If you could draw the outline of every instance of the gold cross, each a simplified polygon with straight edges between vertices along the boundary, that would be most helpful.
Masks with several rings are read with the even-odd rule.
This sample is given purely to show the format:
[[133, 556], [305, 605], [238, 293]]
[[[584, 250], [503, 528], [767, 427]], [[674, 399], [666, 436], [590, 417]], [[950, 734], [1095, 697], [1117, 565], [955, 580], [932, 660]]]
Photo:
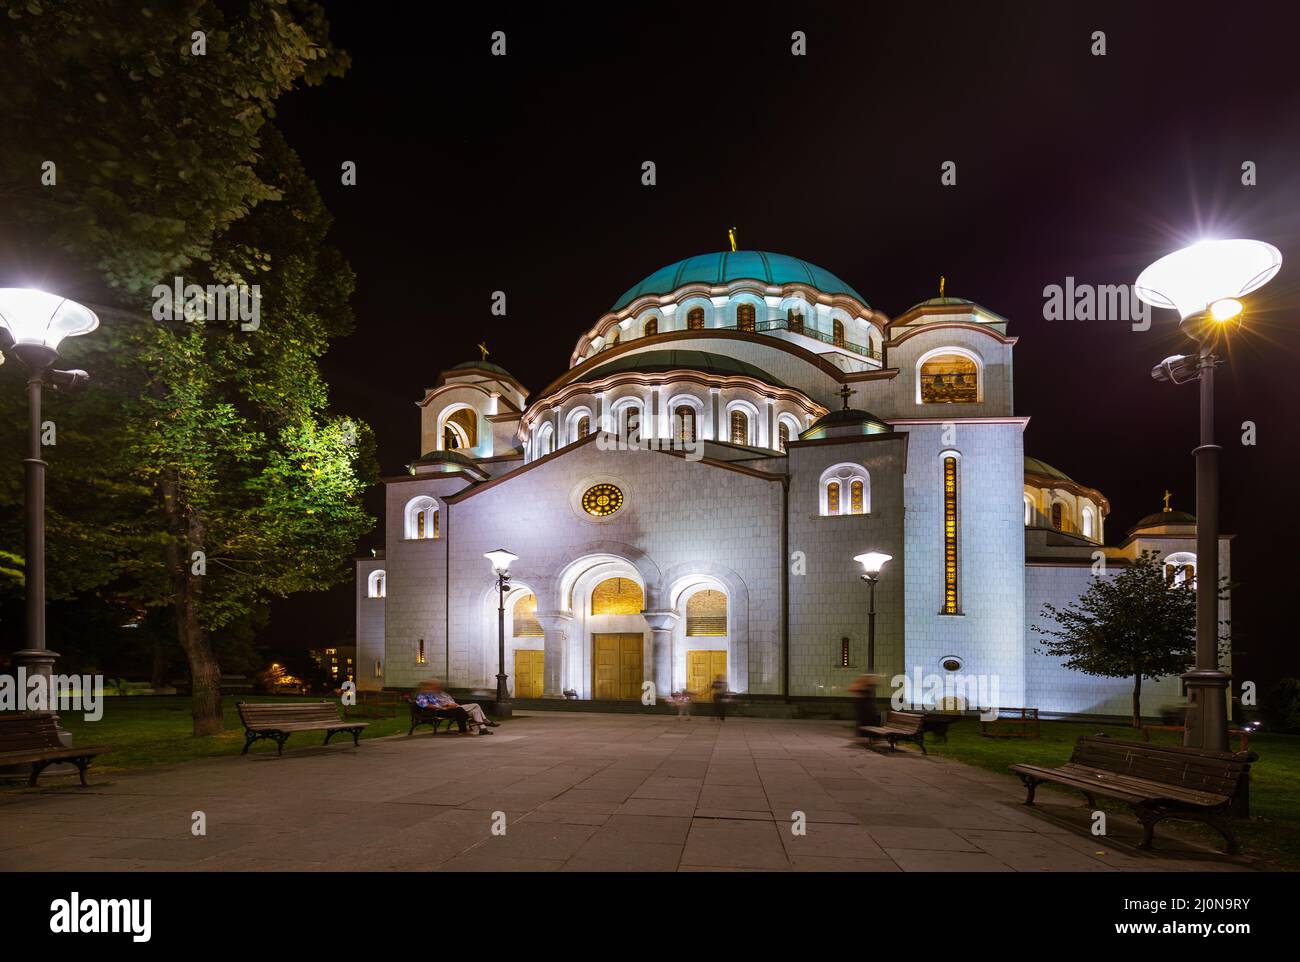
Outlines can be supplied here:
[[939, 297], [942, 298], [944, 297], [945, 282], [945, 278], [941, 275], [940, 279], [939, 290]]
[[489, 353], [488, 349], [485, 342], [480, 342], [477, 346], [481, 352], [482, 356], [482, 360], [485, 361]]
[[1171, 511], [1170, 502], [1172, 495], [1170, 491], [1167, 488], [1163, 495], [1164, 507], [1164, 511], [1167, 512]]
[[857, 393], [857, 392], [849, 388], [846, 383], [837, 394], [843, 399], [843, 410], [849, 410], [849, 397]]
[[737, 251], [737, 242], [736, 229], [734, 226], [728, 229], [728, 234], [732, 253]]

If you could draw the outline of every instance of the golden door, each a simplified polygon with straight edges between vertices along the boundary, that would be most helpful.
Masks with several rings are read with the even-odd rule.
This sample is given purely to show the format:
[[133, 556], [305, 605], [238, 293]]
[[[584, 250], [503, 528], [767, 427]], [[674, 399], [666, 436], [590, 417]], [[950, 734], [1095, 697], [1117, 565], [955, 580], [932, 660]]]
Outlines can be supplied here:
[[687, 652], [687, 689], [695, 698], [705, 701], [712, 701], [713, 693], [712, 685], [716, 677], [721, 676], [725, 679], [727, 675], [727, 652], [719, 650], [693, 650]]
[[515, 652], [515, 698], [542, 698], [544, 689], [544, 650], [518, 649]]
[[593, 656], [593, 698], [597, 700], [636, 700], [640, 698], [643, 675], [643, 635], [621, 633], [617, 634], [592, 634]]

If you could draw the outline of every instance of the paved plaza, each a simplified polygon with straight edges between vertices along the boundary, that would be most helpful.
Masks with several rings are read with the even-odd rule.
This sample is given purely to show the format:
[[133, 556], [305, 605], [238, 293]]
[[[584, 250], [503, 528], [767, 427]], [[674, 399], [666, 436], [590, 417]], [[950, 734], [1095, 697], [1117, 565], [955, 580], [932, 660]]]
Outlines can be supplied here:
[[[489, 737], [419, 734], [320, 747], [317, 734], [292, 738], [287, 753], [220, 758], [132, 773], [91, 773], [92, 788], [82, 790], [48, 774], [49, 790], [0, 792], [0, 870], [345, 870], [706, 871], [710, 870], [915, 871], [1176, 871], [1245, 870], [1247, 865], [1185, 840], [1162, 824], [1153, 854], [1137, 851], [1138, 829], [1132, 819], [1111, 815], [1108, 839], [1092, 838], [1081, 799], [1040, 788], [1038, 810], [1027, 810], [1018, 779], [906, 749], [889, 756], [852, 742], [846, 722], [697, 718], [687, 721], [659, 715], [541, 712], [517, 715]], [[191, 834], [193, 814], [206, 814], [206, 837]], [[796, 812], [804, 815], [806, 835], [792, 831]]]

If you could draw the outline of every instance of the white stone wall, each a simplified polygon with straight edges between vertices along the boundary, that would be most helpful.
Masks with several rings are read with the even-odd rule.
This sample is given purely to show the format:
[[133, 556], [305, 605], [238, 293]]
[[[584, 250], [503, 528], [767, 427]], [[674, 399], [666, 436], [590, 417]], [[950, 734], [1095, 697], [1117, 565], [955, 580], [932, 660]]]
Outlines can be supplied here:
[[381, 676], [376, 675], [376, 662], [382, 663], [384, 656], [384, 646], [385, 598], [369, 598], [369, 581], [371, 573], [377, 570], [386, 570], [384, 558], [360, 558], [355, 561], [356, 622], [355, 627], [356, 650], [356, 682], [359, 690], [377, 690], [383, 687], [384, 682]]
[[[797, 444], [790, 449], [790, 649], [791, 695], [844, 696], [849, 682], [867, 670], [869, 587], [861, 579], [862, 569], [853, 557], [872, 550], [892, 555], [895, 560], [886, 564], [876, 588], [876, 672], [891, 675], [903, 668], [903, 599], [905, 594], [903, 472], [905, 439], [878, 436], [839, 443]], [[867, 468], [870, 482], [870, 512], [859, 515], [820, 516], [820, 478], [826, 468], [847, 461]], [[840, 668], [841, 638], [850, 637], [851, 667]], [[800, 562], [807, 567], [805, 574], [797, 574]]]
[[[1018, 423], [958, 423], [949, 439], [944, 425], [908, 425], [909, 442], [904, 490], [906, 505], [906, 674], [942, 674], [940, 660], [952, 656], [961, 660], [963, 674], [997, 676], [1002, 706], [1017, 707], [1024, 703], [1024, 559], [1022, 426]], [[960, 453], [958, 489], [959, 615], [941, 615], [944, 599], [943, 492], [941, 452], [953, 449]]]

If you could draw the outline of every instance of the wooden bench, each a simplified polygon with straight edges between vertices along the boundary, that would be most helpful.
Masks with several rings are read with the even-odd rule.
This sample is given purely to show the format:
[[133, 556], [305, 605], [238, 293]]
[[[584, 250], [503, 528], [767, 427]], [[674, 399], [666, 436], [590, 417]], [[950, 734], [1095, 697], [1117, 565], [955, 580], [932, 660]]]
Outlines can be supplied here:
[[359, 735], [368, 723], [341, 720], [333, 703], [326, 701], [300, 703], [237, 703], [239, 714], [246, 731], [246, 742], [242, 754], [246, 754], [253, 743], [262, 738], [276, 741], [278, 754], [282, 756], [284, 743], [294, 732], [315, 731], [326, 731], [324, 744], [328, 745], [333, 735], [339, 732], [350, 733], [354, 739], [354, 746], [359, 745]]
[[411, 721], [408, 737], [413, 734], [414, 730], [421, 725], [431, 725], [435, 736], [438, 732], [439, 726], [442, 722], [446, 721], [446, 730], [449, 734], [454, 723], [463, 722], [467, 719], [467, 714], [461, 709], [424, 708], [419, 705], [413, 696], [407, 696], [410, 711]]
[[909, 713], [889, 711], [883, 725], [859, 727], [860, 732], [873, 742], [878, 738], [885, 738], [888, 742], [890, 751], [896, 751], [896, 743], [900, 740], [914, 741], [919, 746], [923, 754], [927, 754], [924, 743], [926, 716], [922, 713]]
[[1036, 787], [1041, 782], [1056, 783], [1081, 790], [1090, 806], [1095, 807], [1095, 796], [1103, 796], [1129, 804], [1143, 826], [1142, 850], [1151, 848], [1155, 825], [1165, 818], [1193, 819], [1210, 825], [1225, 837], [1228, 854], [1236, 854], [1240, 847], [1231, 830], [1228, 813], [1235, 794], [1245, 785], [1255, 754], [1205, 751], [1193, 748], [1154, 745], [1116, 740], [1103, 735], [1079, 737], [1069, 762], [1057, 769], [1021, 764], [1011, 766], [1027, 787], [1026, 805], [1032, 805]]
[[0, 765], [32, 763], [29, 785], [35, 787], [40, 774], [50, 765], [64, 763], [76, 765], [82, 787], [86, 786], [86, 769], [93, 758], [105, 752], [106, 748], [95, 746], [66, 747], [60, 742], [53, 716], [49, 714], [35, 713], [0, 714]]

